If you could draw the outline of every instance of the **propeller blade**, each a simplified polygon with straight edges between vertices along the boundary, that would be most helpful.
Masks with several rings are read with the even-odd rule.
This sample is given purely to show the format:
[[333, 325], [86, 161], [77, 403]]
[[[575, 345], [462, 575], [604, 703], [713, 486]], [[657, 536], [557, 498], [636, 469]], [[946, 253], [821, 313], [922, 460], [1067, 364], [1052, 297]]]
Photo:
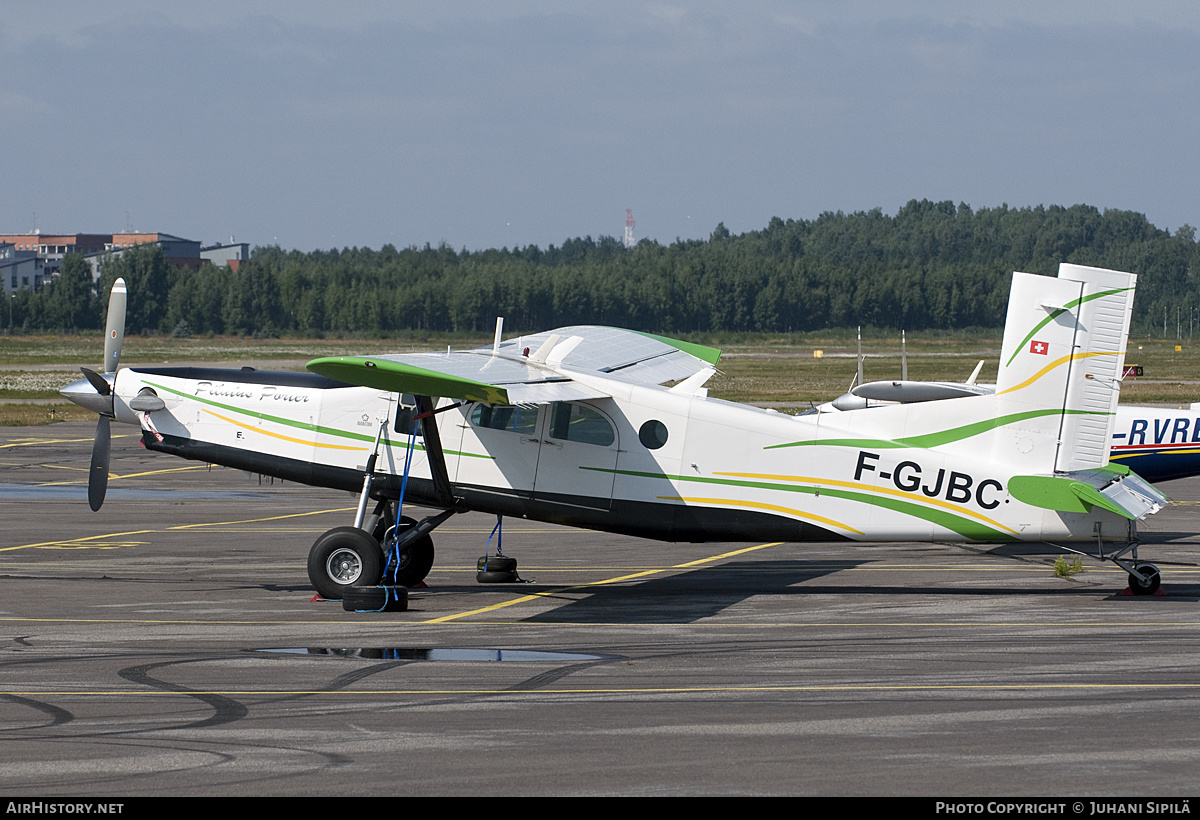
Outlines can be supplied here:
[[109, 470], [110, 446], [110, 423], [108, 417], [101, 415], [98, 420], [92, 455], [88, 484], [88, 495], [89, 505], [93, 511], [98, 511], [103, 503], [106, 492]]
[[111, 373], [117, 371], [123, 342], [127, 300], [127, 291], [124, 279], [118, 278], [111, 289], [105, 332], [104, 373]]
[[100, 396], [110, 396], [112, 392], [109, 382], [93, 370], [81, 366], [80, 370], [88, 381]]

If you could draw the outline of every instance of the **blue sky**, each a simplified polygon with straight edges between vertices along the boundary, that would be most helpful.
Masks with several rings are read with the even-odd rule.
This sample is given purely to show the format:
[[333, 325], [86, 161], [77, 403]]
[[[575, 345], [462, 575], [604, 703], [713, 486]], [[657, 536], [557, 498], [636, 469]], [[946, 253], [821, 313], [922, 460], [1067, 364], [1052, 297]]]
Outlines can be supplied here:
[[301, 249], [446, 243], [467, 248], [558, 244], [574, 236], [622, 235], [626, 207], [634, 209], [639, 239], [704, 238], [721, 221], [734, 233], [763, 227], [771, 217], [812, 218], [825, 211], [881, 209], [892, 214], [909, 199], [953, 200], [978, 207], [1081, 203], [1143, 212], [1160, 228], [1200, 225], [1200, 4], [1091, 2], [530, 2], [444, 3], [326, 2], [1, 1], [0, 21], [0, 231], [60, 232], [163, 231], [209, 242], [236, 240]]

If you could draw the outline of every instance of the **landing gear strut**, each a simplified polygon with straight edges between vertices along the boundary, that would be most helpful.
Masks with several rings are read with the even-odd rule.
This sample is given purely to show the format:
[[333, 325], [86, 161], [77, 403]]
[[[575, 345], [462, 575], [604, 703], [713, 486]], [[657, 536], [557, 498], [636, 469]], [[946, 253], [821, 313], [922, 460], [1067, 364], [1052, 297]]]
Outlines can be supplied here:
[[[1099, 531], [1097, 527], [1097, 553], [1092, 557], [1111, 561], [1128, 573], [1129, 589], [1133, 595], [1152, 595], [1159, 590], [1161, 583], [1160, 569], [1154, 564], [1140, 561], [1138, 557], [1138, 540], [1132, 540], [1120, 548], [1106, 554], [1103, 541], [1099, 540]], [[1070, 551], [1082, 555], [1089, 554], [1066, 548]], [[1135, 534], [1131, 528], [1129, 537], [1134, 538]]]
[[[1159, 568], [1151, 563], [1138, 561], [1136, 541], [1125, 548], [1107, 556], [1101, 554], [1101, 558], [1107, 558], [1115, 563], [1128, 573], [1129, 589], [1133, 595], [1151, 595], [1159, 590], [1161, 582], [1161, 576]], [[1129, 554], [1132, 560], [1124, 560], [1125, 554]]]

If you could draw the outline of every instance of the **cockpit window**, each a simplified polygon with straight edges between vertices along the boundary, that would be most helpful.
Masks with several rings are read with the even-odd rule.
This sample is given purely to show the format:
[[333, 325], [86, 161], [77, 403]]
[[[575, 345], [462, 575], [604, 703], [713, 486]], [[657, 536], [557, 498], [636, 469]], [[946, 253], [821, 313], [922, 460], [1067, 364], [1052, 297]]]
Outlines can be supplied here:
[[609, 421], [597, 411], [585, 405], [562, 403], [554, 403], [551, 407], [551, 418], [549, 437], [557, 439], [604, 446], [612, 445], [615, 440], [615, 433]]
[[470, 417], [472, 425], [485, 428], [510, 431], [528, 435], [534, 434], [537, 428], [538, 408], [525, 408], [510, 406], [491, 406], [484, 404], [479, 404], [473, 409]]

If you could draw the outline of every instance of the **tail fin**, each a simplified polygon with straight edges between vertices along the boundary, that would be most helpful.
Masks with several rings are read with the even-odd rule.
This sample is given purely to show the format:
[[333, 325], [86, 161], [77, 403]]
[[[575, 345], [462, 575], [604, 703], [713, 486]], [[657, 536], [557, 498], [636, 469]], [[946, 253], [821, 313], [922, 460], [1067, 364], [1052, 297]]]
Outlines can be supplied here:
[[1062, 263], [1057, 279], [1021, 273], [1014, 273], [996, 390], [1011, 405], [1027, 405], [1031, 408], [1062, 407], [1062, 411], [1054, 469], [1060, 472], [1101, 467], [1107, 465], [1137, 277], [1133, 274]]

